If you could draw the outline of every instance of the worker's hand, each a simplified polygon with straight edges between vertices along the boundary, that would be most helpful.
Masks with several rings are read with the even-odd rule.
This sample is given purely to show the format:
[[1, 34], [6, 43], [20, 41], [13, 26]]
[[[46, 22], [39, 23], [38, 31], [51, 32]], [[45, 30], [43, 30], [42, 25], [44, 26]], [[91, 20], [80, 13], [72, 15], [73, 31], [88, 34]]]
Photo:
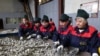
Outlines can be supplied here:
[[92, 56], [99, 56], [98, 53], [93, 53]]
[[61, 45], [57, 47], [57, 51], [58, 53], [62, 53], [64, 48], [63, 45]]
[[21, 35], [20, 40], [23, 40], [23, 37]]
[[30, 35], [26, 38], [29, 39], [33, 36]]
[[41, 35], [37, 35], [36, 39], [37, 37], [37, 39], [41, 39]]
[[60, 44], [59, 41], [57, 41], [53, 43], [55, 44], [53, 45], [59, 45]]
[[46, 40], [48, 39], [48, 36], [46, 36], [44, 37], [42, 38]]
[[69, 56], [77, 56], [75, 55], [79, 52], [79, 48], [71, 47], [69, 51]]
[[33, 34], [30, 36], [35, 37], [36, 37], [36, 34]]
[[57, 41], [52, 44], [54, 44], [54, 48], [56, 48], [60, 45], [59, 41]]

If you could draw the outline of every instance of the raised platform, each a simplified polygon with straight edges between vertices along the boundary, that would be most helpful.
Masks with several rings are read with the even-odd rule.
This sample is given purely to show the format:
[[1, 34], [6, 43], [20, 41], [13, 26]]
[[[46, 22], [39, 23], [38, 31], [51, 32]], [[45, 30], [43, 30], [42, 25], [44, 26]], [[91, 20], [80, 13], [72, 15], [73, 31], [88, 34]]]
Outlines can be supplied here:
[[18, 36], [18, 29], [10, 29], [8, 30], [0, 30], [0, 37], [4, 37], [13, 36]]

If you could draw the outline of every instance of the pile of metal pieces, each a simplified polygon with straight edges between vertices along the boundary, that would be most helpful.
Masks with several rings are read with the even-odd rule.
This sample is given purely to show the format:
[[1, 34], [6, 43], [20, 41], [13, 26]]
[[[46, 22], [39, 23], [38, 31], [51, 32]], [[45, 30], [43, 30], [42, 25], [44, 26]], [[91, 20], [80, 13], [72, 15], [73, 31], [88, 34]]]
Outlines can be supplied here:
[[[8, 36], [10, 37], [0, 38], [0, 56], [73, 56], [77, 56], [72, 54], [70, 55], [69, 54], [68, 52], [67, 54], [68, 50], [67, 49], [63, 49], [65, 50], [61, 53], [57, 53], [56, 49], [53, 47], [53, 45], [52, 41], [48, 40], [38, 39], [22, 40], [18, 40], [19, 38], [15, 36]], [[16, 29], [12, 29], [14, 30], [7, 30], [0, 32], [0, 34], [15, 33], [19, 31]], [[76, 51], [75, 51], [71, 53], [76, 53]]]
[[23, 41], [14, 39], [15, 38], [9, 38], [8, 37], [0, 39], [0, 56], [55, 56], [54, 53], [54, 51], [51, 45], [49, 45], [51, 44], [47, 42], [49, 41], [38, 40], [36, 39], [24, 40]]

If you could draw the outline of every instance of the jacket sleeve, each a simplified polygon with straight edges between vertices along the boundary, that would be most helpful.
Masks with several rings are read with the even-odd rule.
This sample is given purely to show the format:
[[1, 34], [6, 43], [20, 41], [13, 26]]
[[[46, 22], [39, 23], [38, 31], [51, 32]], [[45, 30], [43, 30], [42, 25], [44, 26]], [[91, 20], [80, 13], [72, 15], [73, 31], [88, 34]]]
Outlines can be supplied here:
[[88, 47], [91, 53], [97, 53], [98, 45], [99, 43], [98, 38], [98, 34], [97, 33], [99, 32], [95, 31], [92, 35], [92, 36], [89, 42], [89, 46]]
[[19, 32], [18, 33], [19, 37], [23, 36], [23, 30], [20, 26], [19, 28]]
[[59, 40], [59, 34], [57, 30], [56, 30], [53, 35], [52, 39], [54, 42]]

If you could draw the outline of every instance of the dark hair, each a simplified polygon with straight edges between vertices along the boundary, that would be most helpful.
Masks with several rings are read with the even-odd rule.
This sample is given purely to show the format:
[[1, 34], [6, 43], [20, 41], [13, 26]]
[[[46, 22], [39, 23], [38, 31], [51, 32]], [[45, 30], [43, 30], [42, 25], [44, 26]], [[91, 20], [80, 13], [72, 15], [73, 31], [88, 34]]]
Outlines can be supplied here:
[[69, 20], [69, 16], [66, 14], [62, 14], [59, 20], [63, 22], [65, 22]]
[[29, 22], [29, 19], [24, 17], [22, 19], [28, 20]]
[[42, 21], [43, 22], [44, 21], [45, 22], [49, 22], [49, 19], [47, 15], [44, 15]]
[[29, 20], [27, 15], [24, 15], [23, 19], [24, 18], [27, 20]]
[[34, 23], [41, 23], [41, 18], [38, 18], [38, 17], [34, 19]]
[[42, 22], [49, 22], [49, 20], [42, 20]]

